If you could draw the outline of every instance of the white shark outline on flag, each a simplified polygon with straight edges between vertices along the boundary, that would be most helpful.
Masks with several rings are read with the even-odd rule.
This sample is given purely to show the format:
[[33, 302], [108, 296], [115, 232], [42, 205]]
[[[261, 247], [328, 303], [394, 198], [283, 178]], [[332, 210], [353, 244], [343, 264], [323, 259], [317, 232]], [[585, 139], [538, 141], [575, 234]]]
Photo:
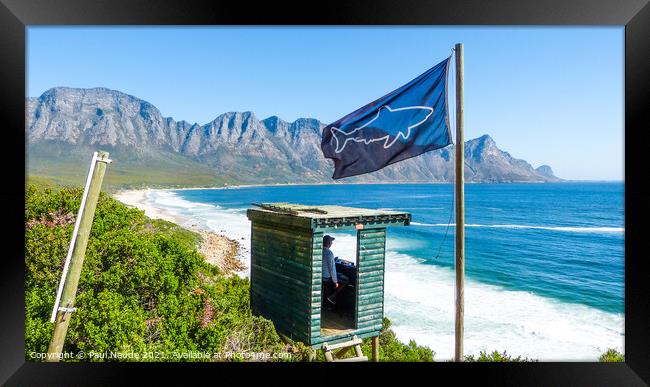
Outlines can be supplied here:
[[[335, 153], [341, 153], [345, 148], [349, 141], [353, 141], [359, 143], [363, 142], [366, 145], [375, 142], [384, 141], [383, 149], [388, 149], [401, 137], [406, 140], [410, 137], [411, 130], [427, 121], [430, 116], [434, 113], [434, 108], [427, 106], [410, 106], [398, 108], [392, 108], [388, 105], [383, 105], [378, 109], [375, 117], [361, 126], [349, 132], [347, 132], [335, 127], [329, 128], [332, 134], [332, 138], [336, 143]], [[400, 129], [391, 141], [391, 135], [389, 134], [376, 138], [365, 138], [362, 136], [354, 136], [354, 134], [362, 130], [377, 120], [385, 109], [392, 113], [393, 112], [418, 109], [429, 111], [425, 117], [417, 123], [407, 126], [405, 133]], [[337, 132], [344, 140], [341, 146], [341, 141], [337, 135]]]

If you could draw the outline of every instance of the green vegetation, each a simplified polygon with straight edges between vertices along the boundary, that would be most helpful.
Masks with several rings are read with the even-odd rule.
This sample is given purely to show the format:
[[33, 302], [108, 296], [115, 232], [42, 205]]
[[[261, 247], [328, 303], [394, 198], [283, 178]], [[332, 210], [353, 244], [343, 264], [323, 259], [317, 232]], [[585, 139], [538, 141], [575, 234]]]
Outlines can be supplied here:
[[[404, 344], [397, 339], [395, 333], [390, 329], [391, 323], [388, 318], [384, 317], [383, 322], [383, 327], [379, 337], [379, 361], [386, 361], [424, 362], [429, 362], [434, 360], [435, 352], [429, 348], [424, 346], [418, 346], [415, 341], [411, 340], [408, 344]], [[370, 354], [372, 349], [370, 339], [364, 339], [361, 347], [365, 354]]]
[[[158, 154], [136, 155], [105, 147], [114, 161], [106, 173], [103, 184], [104, 189], [110, 192], [121, 189], [156, 188], [168, 188], [220, 186], [227, 184], [231, 185], [241, 183], [236, 176], [222, 176], [217, 174], [214, 168], [170, 152], [162, 152]], [[27, 165], [28, 182], [39, 184], [44, 180], [63, 186], [82, 186], [85, 181], [93, 148], [81, 146], [72, 151], [63, 146], [59, 147], [55, 145], [31, 145], [28, 150]]]
[[602, 362], [625, 362], [625, 358], [623, 354], [619, 353], [617, 350], [609, 348], [604, 354], [603, 354], [599, 357], [599, 361]]
[[[478, 357], [471, 355], [465, 356], [465, 361], [470, 362], [534, 362], [539, 361], [535, 359], [523, 358], [520, 356], [513, 358], [512, 356], [508, 355], [506, 351], [501, 352], [495, 351], [489, 354], [485, 351], [481, 351]], [[609, 349], [599, 357], [599, 362], [624, 362], [624, 355], [613, 349]]]
[[533, 362], [538, 361], [534, 359], [524, 358], [520, 356], [514, 358], [505, 351], [499, 352], [496, 350], [488, 354], [486, 351], [481, 351], [478, 357], [476, 357], [473, 355], [469, 355], [464, 357], [464, 361], [469, 362]]
[[[300, 360], [308, 351], [300, 344], [285, 344], [276, 333], [271, 321], [251, 315], [249, 303], [249, 284], [247, 279], [223, 276], [196, 251], [197, 235], [167, 222], [149, 220], [138, 209], [130, 209], [103, 193], [99, 200], [80, 279], [75, 305], [79, 310], [73, 314], [63, 352], [105, 352], [136, 353], [153, 357], [140, 360], [207, 360], [174, 358], [174, 354], [231, 352], [271, 354], [285, 352], [295, 354], [292, 360]], [[26, 299], [26, 360], [36, 360], [29, 353], [45, 353], [53, 330], [49, 319], [81, 196], [81, 190], [69, 188], [53, 189], [29, 185], [26, 194]]]

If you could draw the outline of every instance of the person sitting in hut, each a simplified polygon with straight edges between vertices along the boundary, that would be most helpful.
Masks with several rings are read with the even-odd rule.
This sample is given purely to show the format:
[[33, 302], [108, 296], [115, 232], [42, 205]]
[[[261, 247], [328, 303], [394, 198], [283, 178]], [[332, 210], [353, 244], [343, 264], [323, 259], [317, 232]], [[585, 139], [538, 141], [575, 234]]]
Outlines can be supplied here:
[[323, 287], [327, 292], [326, 300], [332, 305], [336, 305], [336, 298], [349, 282], [349, 278], [343, 273], [337, 273], [334, 254], [331, 250], [332, 242], [336, 239], [326, 234], [323, 238], [323, 262], [322, 269]]

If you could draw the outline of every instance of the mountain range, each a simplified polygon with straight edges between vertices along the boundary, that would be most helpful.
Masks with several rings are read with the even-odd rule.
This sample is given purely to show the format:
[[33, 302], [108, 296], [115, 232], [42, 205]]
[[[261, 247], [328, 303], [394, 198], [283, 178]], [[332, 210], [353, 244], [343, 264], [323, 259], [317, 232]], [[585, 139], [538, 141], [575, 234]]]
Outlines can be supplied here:
[[[230, 183], [315, 183], [332, 181], [333, 161], [324, 158], [320, 149], [321, 131], [327, 125], [313, 118], [301, 118], [289, 123], [276, 116], [260, 119], [252, 112], [228, 112], [203, 125], [166, 117], [151, 103], [121, 92], [105, 88], [76, 88], [58, 87], [47, 90], [39, 98], [26, 98], [27, 169], [30, 175], [52, 177], [63, 181], [67, 179], [80, 181], [84, 178], [90, 156], [97, 149], [108, 150], [115, 161], [106, 177], [111, 184], [134, 186], [141, 185], [203, 186]], [[547, 164], [534, 169], [529, 163], [499, 149], [493, 139], [488, 134], [464, 142], [466, 182], [549, 182], [560, 181]], [[387, 167], [377, 172], [345, 179], [344, 182], [453, 182], [455, 146], [451, 145]]]

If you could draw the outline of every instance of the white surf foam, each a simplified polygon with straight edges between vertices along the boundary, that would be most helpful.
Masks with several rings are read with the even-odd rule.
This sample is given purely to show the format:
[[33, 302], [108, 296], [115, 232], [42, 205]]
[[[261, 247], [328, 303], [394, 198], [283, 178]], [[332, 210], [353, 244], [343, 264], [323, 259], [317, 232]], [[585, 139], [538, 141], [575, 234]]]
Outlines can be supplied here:
[[160, 191], [152, 190], [147, 193], [147, 199], [149, 204], [161, 206], [165, 207], [167, 209], [176, 209], [180, 212], [184, 210], [189, 211], [203, 208], [206, 209], [220, 208], [220, 206], [196, 202], [188, 201], [183, 199], [175, 193], [170, 191]]
[[[624, 315], [608, 313], [587, 306], [565, 303], [523, 291], [510, 291], [496, 286], [484, 284], [465, 278], [465, 354], [478, 355], [480, 351], [506, 350], [509, 354], [537, 359], [543, 361], [594, 361], [610, 347], [623, 352], [624, 338]], [[412, 242], [389, 236], [387, 242], [387, 252], [385, 282], [385, 314], [393, 323], [392, 328], [402, 342], [414, 340], [420, 345], [427, 345], [436, 352], [435, 359], [440, 361], [454, 358], [455, 275], [452, 269], [423, 264], [423, 260], [398, 252]], [[197, 225], [241, 242], [244, 247], [242, 258], [250, 268], [250, 224], [243, 209], [231, 210], [207, 204], [190, 202], [169, 191], [152, 191], [148, 197], [152, 204], [188, 217], [187, 225]], [[356, 235], [338, 232], [329, 234], [336, 238], [332, 249], [337, 257], [354, 261], [356, 256]], [[248, 277], [249, 269], [240, 274]], [[519, 225], [495, 225], [503, 227]]]
[[191, 227], [197, 227], [222, 235], [239, 242], [242, 246], [239, 257], [246, 267], [246, 270], [237, 273], [239, 276], [248, 277], [250, 273], [250, 224], [244, 211], [228, 209], [223, 209], [221, 206], [185, 200], [175, 193], [170, 191], [152, 191], [147, 194], [148, 204], [157, 207], [163, 208], [172, 214], [179, 215], [187, 219], [182, 226]]
[[[539, 226], [527, 225], [505, 224], [486, 225], [482, 224], [465, 224], [465, 227], [499, 228], [516, 229], [532, 229], [569, 232], [586, 233], [624, 233], [625, 229], [620, 227], [575, 227], [553, 226]], [[415, 222], [411, 222], [411, 225], [429, 227], [447, 227], [447, 224], [439, 223], [434, 224]], [[455, 223], [452, 223], [448, 226], [455, 227]]]
[[[622, 314], [607, 313], [587, 306], [565, 303], [523, 291], [510, 291], [496, 286], [479, 283], [466, 277], [465, 288], [465, 354], [478, 355], [480, 351], [506, 350], [509, 354], [547, 361], [594, 361], [608, 348], [615, 348], [622, 352], [624, 341], [624, 318]], [[392, 320], [394, 330], [401, 341], [415, 340], [419, 345], [426, 345], [436, 351], [436, 360], [448, 360], [454, 357], [455, 275], [453, 270], [422, 264], [420, 260], [396, 251], [394, 238], [387, 241], [385, 316]]]

